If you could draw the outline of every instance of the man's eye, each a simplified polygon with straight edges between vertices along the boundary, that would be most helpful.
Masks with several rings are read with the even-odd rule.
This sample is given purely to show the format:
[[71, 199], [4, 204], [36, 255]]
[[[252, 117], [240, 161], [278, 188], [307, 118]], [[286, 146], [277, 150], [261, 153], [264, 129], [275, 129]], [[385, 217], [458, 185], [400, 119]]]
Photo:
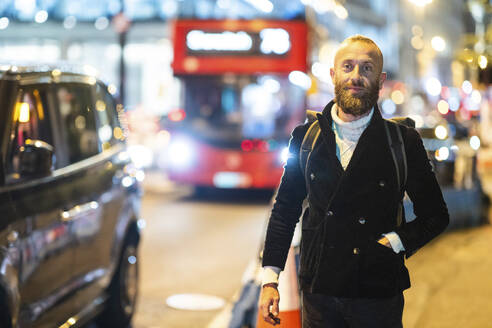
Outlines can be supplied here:
[[348, 64], [344, 64], [344, 68], [347, 69], [349, 69], [353, 66], [349, 64]]
[[365, 67], [364, 65], [364, 70], [367, 71], [372, 71], [372, 67], [368, 65], [366, 65]]

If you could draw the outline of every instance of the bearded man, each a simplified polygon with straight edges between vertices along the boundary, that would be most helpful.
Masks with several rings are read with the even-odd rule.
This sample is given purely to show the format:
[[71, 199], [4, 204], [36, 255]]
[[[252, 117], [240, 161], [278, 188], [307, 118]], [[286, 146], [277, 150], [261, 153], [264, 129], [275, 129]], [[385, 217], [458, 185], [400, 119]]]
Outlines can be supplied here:
[[304, 172], [301, 168], [299, 157], [301, 143], [312, 122], [294, 128], [289, 147], [291, 155], [287, 161], [269, 221], [263, 256], [263, 285], [259, 302], [259, 310], [265, 321], [274, 325], [279, 314], [278, 275], [284, 267], [294, 230], [302, 211], [305, 198], [307, 207], [303, 215], [299, 275], [302, 305], [302, 323], [304, 328], [348, 327], [357, 328], [389, 328], [402, 327], [403, 291], [411, 286], [409, 276], [404, 260], [443, 231], [449, 223], [448, 211], [419, 134], [415, 129], [398, 125], [404, 141], [408, 177], [403, 187], [413, 203], [416, 218], [410, 222], [398, 223], [396, 218], [403, 193], [398, 185], [397, 172], [385, 131], [384, 122], [377, 105], [378, 95], [386, 78], [383, 68], [383, 56], [378, 46], [369, 38], [357, 34], [344, 40], [336, 54], [333, 67], [330, 71], [335, 88], [335, 99], [327, 105], [318, 117], [320, 136], [311, 153]]

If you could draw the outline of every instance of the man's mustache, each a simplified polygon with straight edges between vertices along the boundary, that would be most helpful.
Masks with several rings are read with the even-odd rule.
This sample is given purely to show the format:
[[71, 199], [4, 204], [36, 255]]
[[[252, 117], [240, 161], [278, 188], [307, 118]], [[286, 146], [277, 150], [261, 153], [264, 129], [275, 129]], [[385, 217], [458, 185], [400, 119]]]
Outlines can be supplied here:
[[364, 82], [362, 81], [354, 81], [352, 82], [345, 87], [347, 88], [354, 87], [365, 88]]

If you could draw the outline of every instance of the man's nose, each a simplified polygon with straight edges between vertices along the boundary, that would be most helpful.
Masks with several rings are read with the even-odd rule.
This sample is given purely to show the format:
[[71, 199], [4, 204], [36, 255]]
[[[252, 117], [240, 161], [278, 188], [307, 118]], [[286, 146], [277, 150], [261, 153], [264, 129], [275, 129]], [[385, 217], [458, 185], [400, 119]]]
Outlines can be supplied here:
[[352, 70], [352, 74], [351, 78], [353, 79], [360, 80], [362, 76], [361, 76], [360, 72], [360, 68], [359, 65], [355, 65], [353, 71]]
[[359, 65], [355, 65], [354, 68], [354, 70], [352, 72], [352, 76], [355, 77], [360, 77], [360, 69]]

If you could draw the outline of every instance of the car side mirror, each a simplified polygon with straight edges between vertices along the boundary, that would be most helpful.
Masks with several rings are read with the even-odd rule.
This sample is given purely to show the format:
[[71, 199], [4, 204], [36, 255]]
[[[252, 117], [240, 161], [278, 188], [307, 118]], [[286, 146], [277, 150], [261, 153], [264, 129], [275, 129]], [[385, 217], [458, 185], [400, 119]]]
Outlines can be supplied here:
[[21, 177], [42, 177], [51, 175], [52, 172], [54, 147], [44, 141], [28, 139], [25, 143], [19, 150], [19, 172]]

